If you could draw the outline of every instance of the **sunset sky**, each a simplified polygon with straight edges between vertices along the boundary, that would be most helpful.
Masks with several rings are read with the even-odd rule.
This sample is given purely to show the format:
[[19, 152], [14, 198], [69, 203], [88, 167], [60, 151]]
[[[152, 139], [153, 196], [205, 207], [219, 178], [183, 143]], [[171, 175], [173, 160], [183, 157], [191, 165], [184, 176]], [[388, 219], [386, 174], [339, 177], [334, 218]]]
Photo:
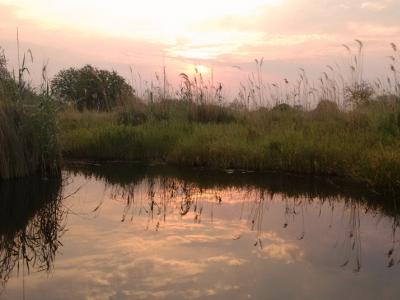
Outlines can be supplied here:
[[148, 80], [165, 65], [171, 82], [177, 82], [179, 72], [192, 73], [195, 65], [201, 65], [202, 72], [208, 77], [213, 69], [214, 78], [233, 86], [255, 69], [254, 59], [264, 57], [265, 61], [264, 69], [265, 77], [272, 81], [295, 77], [300, 67], [304, 68], [313, 76], [318, 76], [328, 63], [344, 63], [346, 56], [342, 43], [352, 44], [355, 38], [362, 40], [366, 47], [366, 73], [371, 77], [383, 75], [389, 67], [387, 56], [391, 55], [390, 42], [400, 43], [400, 0], [369, 1], [361, 0], [210, 0], [195, 1], [189, 0], [148, 0], [144, 1], [128, 0], [101, 1], [97, 0], [0, 0], [0, 46], [4, 48], [11, 68], [16, 65], [16, 28], [19, 27], [21, 46], [23, 50], [30, 48], [34, 53], [33, 79], [37, 78], [39, 70], [44, 61], [49, 63], [50, 76], [60, 69], [71, 66], [81, 66], [88, 63], [104, 68], [116, 70], [128, 78], [130, 66]]

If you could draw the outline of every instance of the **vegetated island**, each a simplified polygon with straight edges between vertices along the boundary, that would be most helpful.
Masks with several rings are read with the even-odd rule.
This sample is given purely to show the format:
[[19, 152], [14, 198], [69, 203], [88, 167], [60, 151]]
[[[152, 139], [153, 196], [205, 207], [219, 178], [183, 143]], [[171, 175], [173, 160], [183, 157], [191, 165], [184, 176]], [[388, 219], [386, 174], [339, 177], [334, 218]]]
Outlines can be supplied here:
[[[400, 54], [395, 44], [392, 44], [393, 55], [389, 66], [390, 71], [385, 80], [364, 81], [360, 57], [362, 53], [362, 43], [357, 40], [358, 48], [355, 55], [350, 57], [350, 76], [348, 80], [334, 68], [329, 66], [317, 83], [310, 82], [305, 71], [301, 70], [298, 80], [292, 83], [285, 79], [280, 83], [267, 84], [263, 82], [262, 73], [263, 60], [256, 60], [256, 73], [243, 83], [237, 96], [232, 100], [225, 99], [222, 84], [206, 81], [198, 71], [194, 75], [180, 74], [182, 84], [175, 90], [168, 83], [165, 72], [152, 83], [140, 83], [141, 89], [114, 72], [98, 69], [88, 65], [78, 69], [72, 68], [60, 71], [51, 81], [45, 80], [39, 92], [23, 83], [22, 75], [14, 79], [7, 70], [3, 58], [0, 91], [0, 113], [7, 117], [1, 117], [0, 144], [0, 178], [13, 177], [30, 173], [36, 169], [54, 169], [60, 162], [61, 152], [64, 159], [93, 160], [116, 160], [166, 163], [170, 164], [218, 169], [238, 169], [260, 171], [279, 171], [313, 175], [324, 175], [344, 177], [373, 187], [399, 191], [400, 185], [400, 94], [399, 68]], [[33, 122], [40, 134], [37, 141], [29, 131], [32, 127]], [[27, 166], [17, 167], [20, 157], [25, 158]], [[27, 151], [32, 146], [28, 143], [37, 143], [34, 154]], [[13, 96], [8, 95], [12, 85]], [[13, 118], [10, 109], [15, 113]]]

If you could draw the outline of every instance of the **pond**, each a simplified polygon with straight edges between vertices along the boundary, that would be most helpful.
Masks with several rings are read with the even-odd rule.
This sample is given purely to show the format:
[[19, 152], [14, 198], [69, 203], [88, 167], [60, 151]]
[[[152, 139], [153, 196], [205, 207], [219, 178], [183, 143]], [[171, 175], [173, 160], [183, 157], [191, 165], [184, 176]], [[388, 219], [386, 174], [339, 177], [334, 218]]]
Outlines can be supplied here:
[[400, 242], [398, 233], [400, 205], [394, 198], [380, 195], [363, 187], [331, 179], [313, 178], [270, 173], [221, 172], [176, 169], [169, 167], [115, 164], [71, 164], [64, 169], [61, 180], [26, 179], [0, 183], [0, 299], [398, 299], [400, 295]]

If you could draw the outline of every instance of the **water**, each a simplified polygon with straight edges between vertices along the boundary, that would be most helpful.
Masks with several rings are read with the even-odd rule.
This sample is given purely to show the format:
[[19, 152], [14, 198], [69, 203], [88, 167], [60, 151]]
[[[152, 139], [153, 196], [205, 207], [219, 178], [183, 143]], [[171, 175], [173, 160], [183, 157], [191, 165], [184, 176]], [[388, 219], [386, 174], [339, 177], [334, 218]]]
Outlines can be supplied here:
[[399, 238], [398, 234], [399, 216], [395, 200], [366, 191], [363, 187], [323, 180], [273, 174], [251, 174], [176, 170], [163, 167], [146, 167], [134, 165], [70, 166], [63, 171], [63, 180], [45, 181], [33, 179], [0, 184], [0, 271], [2, 287], [0, 299], [399, 299], [400, 293]]

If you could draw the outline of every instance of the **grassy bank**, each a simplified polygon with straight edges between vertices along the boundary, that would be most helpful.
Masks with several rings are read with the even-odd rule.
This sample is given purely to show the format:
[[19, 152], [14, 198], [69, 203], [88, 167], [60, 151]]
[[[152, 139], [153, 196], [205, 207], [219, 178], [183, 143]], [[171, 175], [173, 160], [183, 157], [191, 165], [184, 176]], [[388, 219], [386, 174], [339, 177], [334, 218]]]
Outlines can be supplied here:
[[[240, 110], [218, 106], [169, 101], [107, 113], [66, 111], [60, 115], [62, 144], [65, 156], [69, 158], [99, 160], [130, 160], [152, 162], [163, 162], [171, 164], [222, 169], [271, 170], [309, 174], [342, 176], [372, 185], [398, 189], [400, 184], [400, 104], [397, 98], [392, 97], [367, 102], [350, 111], [340, 111], [333, 102], [322, 101], [314, 110], [308, 111], [292, 108], [286, 105], [280, 105], [272, 109], [262, 108], [254, 111]], [[142, 122], [138, 123], [134, 117], [140, 114]]]

